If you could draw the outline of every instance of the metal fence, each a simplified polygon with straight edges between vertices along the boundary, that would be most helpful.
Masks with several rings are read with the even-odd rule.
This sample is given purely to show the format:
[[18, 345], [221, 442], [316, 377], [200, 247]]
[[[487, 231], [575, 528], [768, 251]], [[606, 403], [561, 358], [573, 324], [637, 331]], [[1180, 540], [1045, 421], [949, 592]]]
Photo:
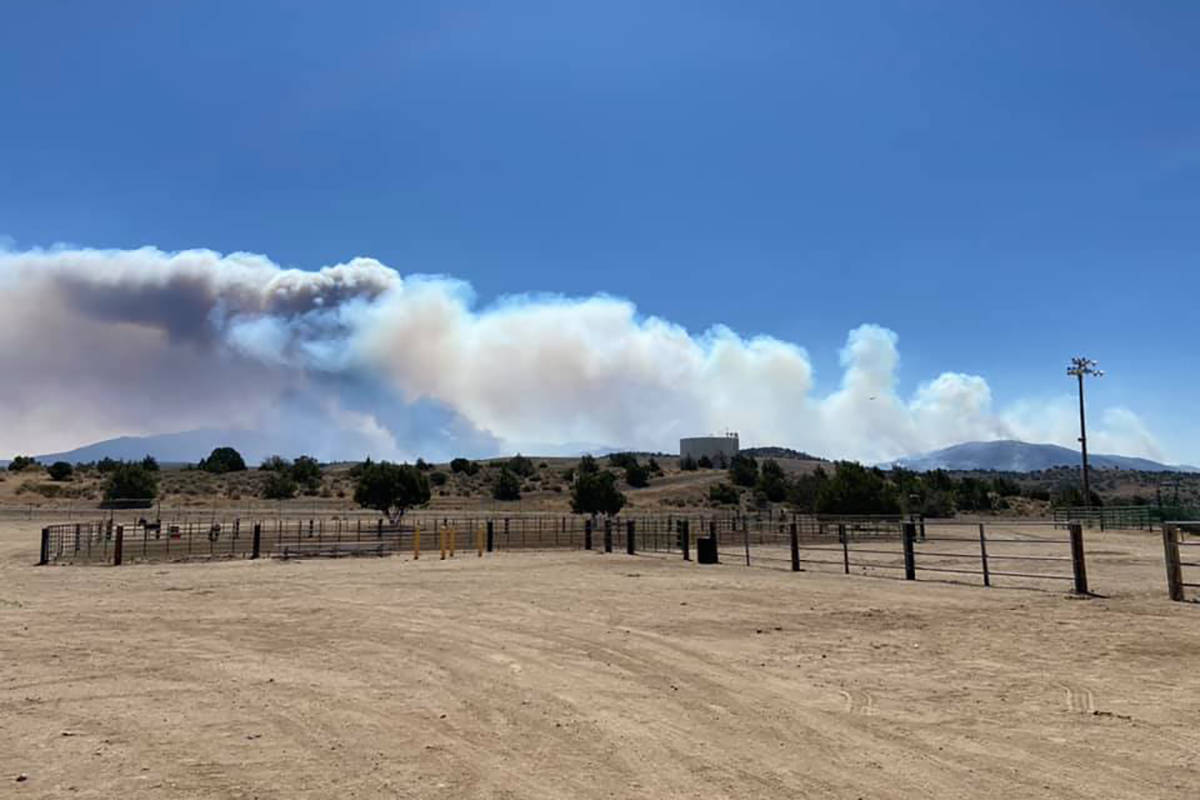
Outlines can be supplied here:
[[1182, 506], [1116, 506], [1056, 508], [1053, 512], [1053, 518], [1056, 526], [1066, 529], [1072, 521], [1080, 523], [1086, 528], [1104, 530], [1156, 530], [1166, 521], [1192, 520], [1200, 522], [1200, 509]]

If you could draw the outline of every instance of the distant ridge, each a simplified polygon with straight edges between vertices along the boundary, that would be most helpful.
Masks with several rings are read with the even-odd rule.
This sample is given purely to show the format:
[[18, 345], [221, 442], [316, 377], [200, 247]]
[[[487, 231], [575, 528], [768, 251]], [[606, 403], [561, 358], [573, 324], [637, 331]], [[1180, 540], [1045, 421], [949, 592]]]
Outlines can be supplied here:
[[782, 458], [813, 461], [824, 461], [825, 459], [800, 451], [791, 448], [772, 446], [765, 447], [754, 447], [741, 449], [740, 452], [750, 455], [756, 458]]
[[[1080, 456], [1078, 451], [1052, 444], [1035, 444], [1012, 440], [1000, 440], [985, 442], [968, 442], [923, 454], [902, 458], [892, 463], [897, 466], [920, 471], [939, 469], [959, 471], [984, 470], [1012, 472], [1033, 472], [1065, 466], [1079, 466]], [[1116, 469], [1158, 472], [1200, 472], [1198, 468], [1181, 465], [1169, 465], [1143, 458], [1108, 454], [1089, 454], [1089, 466], [1096, 469]]]

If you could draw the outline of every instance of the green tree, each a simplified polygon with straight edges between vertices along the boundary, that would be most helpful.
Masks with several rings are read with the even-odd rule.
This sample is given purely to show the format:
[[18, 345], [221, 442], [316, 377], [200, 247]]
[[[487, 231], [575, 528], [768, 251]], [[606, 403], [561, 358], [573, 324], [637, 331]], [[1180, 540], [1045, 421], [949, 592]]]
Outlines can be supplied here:
[[272, 500], [284, 500], [292, 498], [296, 493], [298, 487], [296, 483], [286, 471], [272, 470], [263, 486], [262, 497]]
[[479, 466], [476, 462], [463, 458], [455, 458], [450, 463], [450, 468], [453, 473], [462, 473], [471, 476], [475, 475], [479, 470]]
[[140, 463], [143, 468], [144, 469], [151, 472], [156, 472], [160, 471], [160, 466], [156, 458], [149, 454], [146, 454]]
[[681, 458], [680, 465], [680, 469], [683, 471], [696, 471], [698, 468], [698, 463], [692, 456], [688, 455]]
[[37, 462], [31, 457], [20, 455], [16, 455], [10, 462], [7, 470], [16, 472], [34, 466]]
[[578, 464], [577, 470], [579, 474], [593, 474], [599, 472], [599, 466], [594, 457], [589, 454], [585, 454], [581, 458]]
[[626, 504], [626, 496], [616, 488], [616, 475], [607, 470], [579, 475], [573, 487], [571, 505], [574, 513], [615, 515]]
[[788, 486], [786, 476], [781, 466], [773, 459], [766, 459], [761, 466], [761, 473], [758, 479], [757, 487], [770, 502], [781, 502], [786, 498]]
[[609, 454], [607, 458], [609, 466], [620, 469], [624, 469], [632, 466], [636, 467], [638, 464], [638, 459], [633, 453], [627, 452], [617, 452]]
[[753, 456], [743, 453], [739, 453], [732, 458], [729, 468], [729, 475], [732, 482], [736, 485], [748, 487], [754, 487], [758, 481], [759, 473], [757, 461]]
[[818, 500], [828, 480], [828, 475], [822, 467], [818, 466], [813, 472], [798, 476], [789, 484], [786, 501], [800, 511], [810, 513], [816, 512], [818, 507]]
[[448, 480], [448, 476], [444, 471], [436, 470], [429, 474], [429, 478], [432, 485], [439, 487], [444, 486]]
[[292, 463], [289, 470], [291, 478], [298, 484], [311, 491], [319, 487], [322, 475], [319, 462], [311, 456], [301, 455]]
[[50, 478], [55, 481], [64, 481], [70, 478], [74, 471], [73, 466], [69, 463], [65, 461], [55, 461], [48, 469], [48, 473]]
[[259, 468], [260, 471], [285, 472], [291, 469], [291, 462], [281, 456], [276, 454], [270, 456], [262, 461]]
[[822, 513], [841, 514], [895, 514], [900, 512], [900, 504], [894, 487], [886, 479], [882, 471], [875, 468], [868, 468], [853, 462], [837, 462], [834, 474], [823, 486], [817, 504], [817, 510]]
[[664, 472], [662, 468], [655, 458], [651, 457], [648, 462], [648, 468], [652, 475], [660, 477], [664, 475]]
[[705, 469], [710, 469], [714, 466], [712, 461], [708, 455], [702, 455], [696, 463], [698, 468]]
[[360, 506], [376, 510], [387, 516], [393, 522], [397, 522], [407, 509], [429, 502], [431, 495], [428, 479], [416, 466], [395, 464], [385, 461], [363, 465], [356, 483], [354, 499]]
[[521, 495], [521, 483], [517, 474], [506, 465], [501, 468], [493, 484], [492, 495], [495, 500], [508, 501], [519, 500]]
[[207, 458], [202, 458], [198, 465], [199, 469], [215, 474], [222, 474], [247, 470], [241, 454], [235, 449], [227, 446], [215, 448]]
[[115, 460], [110, 457], [104, 457], [97, 462], [96, 465], [98, 472], [102, 474], [107, 474], [113, 472], [125, 462]]
[[649, 485], [650, 471], [648, 467], [638, 464], [636, 458], [631, 465], [627, 465], [624, 469], [625, 481], [630, 487], [637, 488], [642, 488]]
[[423, 460], [423, 458], [418, 457], [415, 464], [416, 468], [421, 471], [426, 472], [433, 470], [433, 465]]
[[536, 467], [530, 459], [518, 453], [508, 461], [506, 467], [514, 474], [521, 477], [529, 477], [536, 473]]
[[150, 507], [158, 492], [158, 477], [156, 473], [147, 470], [139, 464], [121, 464], [109, 472], [103, 488], [105, 507], [138, 508]]

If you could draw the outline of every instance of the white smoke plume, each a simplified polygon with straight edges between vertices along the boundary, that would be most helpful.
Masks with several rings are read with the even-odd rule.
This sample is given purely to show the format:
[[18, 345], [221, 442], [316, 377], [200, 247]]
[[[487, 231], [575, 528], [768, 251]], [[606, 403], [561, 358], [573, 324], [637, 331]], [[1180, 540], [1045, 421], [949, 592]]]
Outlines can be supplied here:
[[[837, 391], [816, 397], [811, 362], [802, 347], [770, 337], [744, 338], [722, 325], [697, 335], [661, 318], [640, 316], [632, 303], [613, 297], [512, 296], [480, 309], [468, 284], [447, 277], [402, 275], [372, 259], [360, 258], [314, 272], [281, 268], [263, 256], [202, 250], [168, 253], [151, 248], [111, 250], [59, 249], [0, 252], [0, 373], [6, 382], [0, 397], [0, 453], [43, 452], [124, 434], [154, 434], [201, 428], [241, 428], [272, 432], [284, 454], [311, 452], [323, 458], [480, 456], [516, 451], [572, 451], [603, 446], [674, 450], [678, 437], [738, 429], [745, 444], [778, 444], [830, 456], [878, 462], [967, 440], [1007, 438], [1074, 443], [1071, 397], [996, 410], [983, 377], [947, 372], [925, 383], [908, 399], [898, 394], [898, 336], [869, 323], [852, 330], [840, 355], [845, 374]], [[1159, 447], [1134, 413], [1120, 408], [1103, 411], [1094, 436], [1096, 449], [1161, 458]]]

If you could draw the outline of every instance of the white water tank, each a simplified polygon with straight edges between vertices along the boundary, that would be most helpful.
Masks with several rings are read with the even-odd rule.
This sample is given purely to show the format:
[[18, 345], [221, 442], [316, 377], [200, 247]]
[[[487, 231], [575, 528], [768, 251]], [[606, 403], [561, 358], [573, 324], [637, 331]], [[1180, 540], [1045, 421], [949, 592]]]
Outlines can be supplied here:
[[680, 458], [690, 457], [698, 461], [705, 456], [715, 463], [722, 461], [727, 464], [729, 460], [739, 452], [739, 441], [737, 433], [731, 433], [721, 436], [692, 437], [680, 439]]

